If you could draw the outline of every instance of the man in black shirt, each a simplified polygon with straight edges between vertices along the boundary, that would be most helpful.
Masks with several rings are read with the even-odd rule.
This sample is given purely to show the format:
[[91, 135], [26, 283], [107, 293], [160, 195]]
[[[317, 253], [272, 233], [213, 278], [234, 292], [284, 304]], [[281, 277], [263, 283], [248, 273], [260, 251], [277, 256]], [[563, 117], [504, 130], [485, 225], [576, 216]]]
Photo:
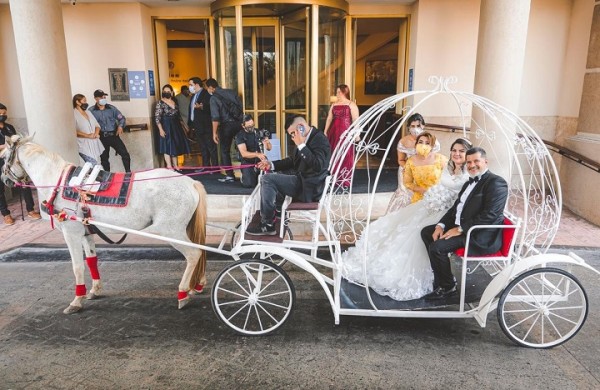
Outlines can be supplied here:
[[[11, 124], [6, 123], [7, 115], [7, 108], [4, 104], [0, 103], [0, 151], [6, 149], [6, 137], [10, 137], [17, 134], [15, 129]], [[0, 211], [4, 219], [4, 223], [8, 225], [13, 225], [15, 221], [10, 214], [5, 195], [5, 185], [0, 179]], [[41, 217], [39, 213], [34, 210], [34, 202], [31, 189], [26, 187], [22, 187], [21, 192], [26, 204], [26, 208], [28, 212], [28, 217], [32, 219], [40, 219]], [[0, 159], [0, 172], [4, 164], [4, 159]]]
[[215, 143], [220, 145], [221, 157], [221, 162], [226, 168], [226, 176], [218, 181], [225, 183], [232, 183], [235, 181], [231, 158], [231, 147], [234, 137], [238, 133], [243, 114], [242, 105], [241, 101], [237, 93], [233, 90], [220, 88], [216, 80], [211, 78], [206, 81], [206, 89], [212, 96], [210, 103], [210, 111], [212, 119], [213, 139]]
[[[235, 141], [241, 157], [241, 165], [254, 165], [262, 161], [267, 160], [263, 150], [271, 150], [272, 146], [265, 130], [256, 131], [254, 125], [254, 121], [251, 115], [245, 115], [242, 124], [242, 129], [236, 136]], [[256, 186], [258, 182], [259, 171], [257, 167], [252, 166], [241, 168], [241, 183], [243, 187], [252, 188]]]

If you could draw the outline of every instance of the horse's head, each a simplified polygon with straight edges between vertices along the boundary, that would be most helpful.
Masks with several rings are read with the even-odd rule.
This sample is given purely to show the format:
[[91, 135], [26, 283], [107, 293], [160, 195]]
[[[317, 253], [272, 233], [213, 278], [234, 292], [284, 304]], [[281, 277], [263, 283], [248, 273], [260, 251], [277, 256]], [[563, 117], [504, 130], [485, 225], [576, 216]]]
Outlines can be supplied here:
[[26, 184], [29, 180], [27, 173], [21, 164], [18, 157], [18, 151], [19, 147], [27, 143], [33, 139], [33, 136], [23, 137], [20, 135], [15, 135], [6, 138], [6, 148], [0, 152], [0, 158], [4, 159], [5, 162], [2, 168], [1, 180], [6, 185], [11, 187], [16, 183]]

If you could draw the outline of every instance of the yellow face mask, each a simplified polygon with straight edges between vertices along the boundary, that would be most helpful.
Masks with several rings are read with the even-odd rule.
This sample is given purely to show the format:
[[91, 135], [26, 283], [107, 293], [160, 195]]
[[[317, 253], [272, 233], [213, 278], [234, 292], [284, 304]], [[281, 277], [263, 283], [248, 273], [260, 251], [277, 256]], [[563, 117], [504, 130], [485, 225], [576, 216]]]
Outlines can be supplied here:
[[417, 154], [421, 155], [421, 156], [425, 157], [430, 153], [432, 148], [431, 147], [430, 145], [422, 144], [417, 144], [416, 146], [416, 150]]

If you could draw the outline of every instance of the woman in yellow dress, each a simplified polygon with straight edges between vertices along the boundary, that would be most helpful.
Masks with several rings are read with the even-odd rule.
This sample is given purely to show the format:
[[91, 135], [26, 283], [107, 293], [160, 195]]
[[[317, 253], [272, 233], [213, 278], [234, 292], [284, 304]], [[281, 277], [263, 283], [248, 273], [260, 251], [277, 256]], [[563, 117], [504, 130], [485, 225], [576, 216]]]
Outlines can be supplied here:
[[403, 181], [406, 188], [413, 192], [411, 203], [417, 202], [421, 200], [425, 192], [431, 187], [439, 183], [442, 172], [448, 161], [447, 157], [431, 150], [436, 143], [436, 137], [428, 132], [424, 132], [417, 137], [416, 142], [416, 154], [410, 157], [406, 163]]

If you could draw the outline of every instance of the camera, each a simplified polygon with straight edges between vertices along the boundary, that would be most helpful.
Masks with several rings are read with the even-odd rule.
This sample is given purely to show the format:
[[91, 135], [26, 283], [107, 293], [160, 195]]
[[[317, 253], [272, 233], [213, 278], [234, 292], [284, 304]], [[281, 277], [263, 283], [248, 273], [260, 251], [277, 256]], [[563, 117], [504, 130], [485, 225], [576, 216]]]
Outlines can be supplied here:
[[271, 134], [268, 130], [264, 129], [261, 129], [256, 131], [258, 137], [261, 141], [265, 139], [265, 138], [269, 139], [271, 138]]

